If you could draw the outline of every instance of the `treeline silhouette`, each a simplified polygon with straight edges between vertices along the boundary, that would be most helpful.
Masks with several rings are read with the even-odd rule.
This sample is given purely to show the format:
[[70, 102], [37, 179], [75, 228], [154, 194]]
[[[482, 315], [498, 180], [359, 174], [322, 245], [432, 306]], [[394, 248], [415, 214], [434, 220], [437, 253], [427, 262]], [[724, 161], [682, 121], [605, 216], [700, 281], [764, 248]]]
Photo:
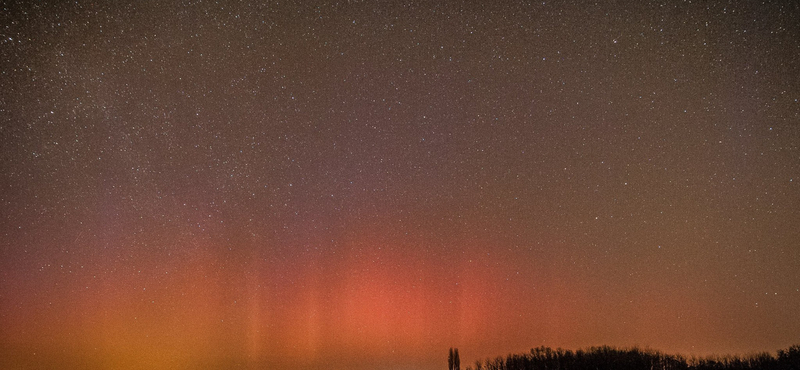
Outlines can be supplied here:
[[[668, 355], [655, 350], [634, 348], [621, 349], [609, 346], [593, 347], [583, 350], [572, 351], [559, 348], [554, 350], [544, 346], [532, 349], [528, 354], [511, 354], [505, 357], [500, 356], [493, 359], [479, 360], [472, 366], [467, 366], [465, 370], [583, 370], [587, 369], [598, 370], [751, 370], [755, 369], [768, 370], [800, 370], [800, 345], [794, 345], [787, 349], [777, 350], [777, 356], [765, 352], [744, 356], [717, 356], [688, 358], [680, 355]], [[450, 369], [461, 370], [449, 361]], [[450, 360], [455, 352], [451, 348]]]

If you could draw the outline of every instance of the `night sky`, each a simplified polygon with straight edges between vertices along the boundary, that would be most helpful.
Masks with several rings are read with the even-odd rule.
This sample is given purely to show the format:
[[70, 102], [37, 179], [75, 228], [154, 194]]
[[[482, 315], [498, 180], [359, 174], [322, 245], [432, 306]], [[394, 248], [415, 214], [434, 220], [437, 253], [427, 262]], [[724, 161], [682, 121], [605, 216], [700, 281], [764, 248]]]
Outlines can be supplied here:
[[0, 34], [0, 367], [131, 368], [444, 369], [449, 347], [459, 347], [463, 364], [543, 345], [575, 349], [594, 345], [639, 346], [692, 356], [778, 350], [800, 341], [800, 4], [789, 1], [624, 1], [592, 2], [430, 1], [321, 2], [283, 1], [258, 5], [228, 1], [138, 1], [134, 3], [74, 1], [2, 1]]

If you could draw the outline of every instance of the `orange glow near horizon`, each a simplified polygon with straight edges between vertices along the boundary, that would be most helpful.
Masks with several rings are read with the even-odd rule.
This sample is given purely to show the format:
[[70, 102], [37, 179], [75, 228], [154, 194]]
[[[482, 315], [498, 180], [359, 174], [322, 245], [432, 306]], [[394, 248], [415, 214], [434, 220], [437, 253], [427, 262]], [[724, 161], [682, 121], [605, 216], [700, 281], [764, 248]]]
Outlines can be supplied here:
[[[641, 345], [690, 352], [692, 343], [674, 339], [711, 330], [709, 308], [655, 285], [634, 285], [629, 288], [665, 293], [640, 295], [635, 291], [591, 288], [586, 279], [591, 277], [593, 262], [576, 256], [550, 254], [548, 259], [521, 262], [489, 244], [504, 242], [481, 238], [446, 242], [460, 245], [454, 249], [425, 244], [425, 240], [394, 238], [390, 231], [362, 233], [354, 231], [337, 246], [337, 253], [323, 253], [309, 248], [302, 264], [284, 264], [263, 259], [259, 253], [233, 258], [224, 256], [240, 247], [215, 240], [184, 240], [183, 253], [143, 262], [136, 268], [115, 270], [102, 280], [93, 277], [94, 271], [72, 271], [83, 276], [66, 286], [53, 276], [51, 288], [28, 297], [27, 306], [39, 307], [38, 311], [19, 310], [3, 319], [8, 329], [19, 334], [5, 339], [7, 347], [15, 350], [21, 364], [49, 356], [60, 361], [74, 357], [75, 366], [175, 368], [201, 366], [287, 366], [305, 368], [341, 368], [395, 364], [435, 368], [442, 356], [431, 349], [459, 346], [466, 362], [541, 345], [572, 348], [603, 344], [616, 338], [617, 345]], [[633, 297], [626, 311], [601, 301], [608, 294]], [[573, 271], [555, 270], [550, 262], [554, 258], [573, 260]], [[564, 248], [565, 241], [555, 239], [540, 244]], [[615, 315], [627, 316], [631, 321], [616, 321]]]
[[[384, 238], [354, 240], [341, 248], [342, 255], [311, 258], [308, 264], [288, 268], [252, 261], [244, 268], [236, 268], [212, 252], [221, 248], [207, 242], [192, 242], [190, 252], [173, 257], [182, 261], [153, 261], [136, 270], [119, 271], [109, 278], [93, 281], [85, 286], [59, 286], [46, 293], [53, 313], [20, 311], [5, 320], [20, 334], [12, 339], [17, 346], [39, 348], [39, 357], [61, 347], [71, 353], [85, 353], [108, 366], [124, 366], [143, 362], [155, 368], [167, 368], [182, 364], [216, 363], [236, 359], [254, 365], [288, 363], [318, 366], [361, 356], [373, 358], [376, 362], [428, 357], [431, 347], [444, 347], [452, 343], [480, 345], [486, 333], [505, 328], [504, 341], [512, 341], [520, 333], [512, 330], [526, 312], [544, 312], [548, 322], [557, 322], [565, 305], [555, 312], [539, 306], [536, 301], [520, 302], [502, 288], [506, 278], [498, 267], [509, 262], [478, 251], [478, 246], [466, 246], [457, 254], [432, 255], [418, 252], [417, 247], [392, 243]], [[541, 281], [542, 288], [550, 283]]]

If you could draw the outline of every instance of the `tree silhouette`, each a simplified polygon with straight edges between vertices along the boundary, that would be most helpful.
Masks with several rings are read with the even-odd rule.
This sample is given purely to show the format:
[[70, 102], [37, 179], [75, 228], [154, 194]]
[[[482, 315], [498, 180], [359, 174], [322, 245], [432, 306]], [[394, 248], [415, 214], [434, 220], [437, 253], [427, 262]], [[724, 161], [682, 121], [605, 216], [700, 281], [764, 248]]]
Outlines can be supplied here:
[[449, 350], [448, 361], [448, 370], [454, 370], [454, 352], [452, 346]]
[[448, 358], [448, 370], [460, 370], [460, 359], [459, 355], [458, 350], [457, 348], [450, 348]]
[[[518, 354], [511, 354], [504, 358], [500, 356], [493, 359], [477, 360], [474, 368], [467, 366], [467, 370], [582, 370], [586, 369], [599, 370], [800, 370], [800, 345], [796, 345], [777, 351], [777, 357], [767, 352], [758, 353], [745, 356], [713, 356], [688, 359], [680, 355], [670, 355], [648, 349], [633, 348], [623, 349], [607, 346], [594, 347], [572, 351], [559, 348], [554, 350], [544, 346], [531, 349], [530, 353]], [[451, 370], [460, 370], [459, 350], [451, 348], [448, 362]]]

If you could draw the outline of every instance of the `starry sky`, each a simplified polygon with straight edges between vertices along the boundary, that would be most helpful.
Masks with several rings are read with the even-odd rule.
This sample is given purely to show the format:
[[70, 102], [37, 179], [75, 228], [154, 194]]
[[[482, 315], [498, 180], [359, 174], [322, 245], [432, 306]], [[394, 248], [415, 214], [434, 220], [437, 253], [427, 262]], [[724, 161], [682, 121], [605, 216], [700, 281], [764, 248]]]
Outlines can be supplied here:
[[641, 346], [690, 356], [776, 350], [800, 341], [800, 4], [786, 1], [442, 1], [284, 1], [255, 4], [231, 1], [11, 1], [2, 2], [0, 26], [0, 364], [4, 367], [119, 368], [441, 369], [449, 347], [459, 347], [463, 364], [543, 345], [573, 349], [594, 345]]

